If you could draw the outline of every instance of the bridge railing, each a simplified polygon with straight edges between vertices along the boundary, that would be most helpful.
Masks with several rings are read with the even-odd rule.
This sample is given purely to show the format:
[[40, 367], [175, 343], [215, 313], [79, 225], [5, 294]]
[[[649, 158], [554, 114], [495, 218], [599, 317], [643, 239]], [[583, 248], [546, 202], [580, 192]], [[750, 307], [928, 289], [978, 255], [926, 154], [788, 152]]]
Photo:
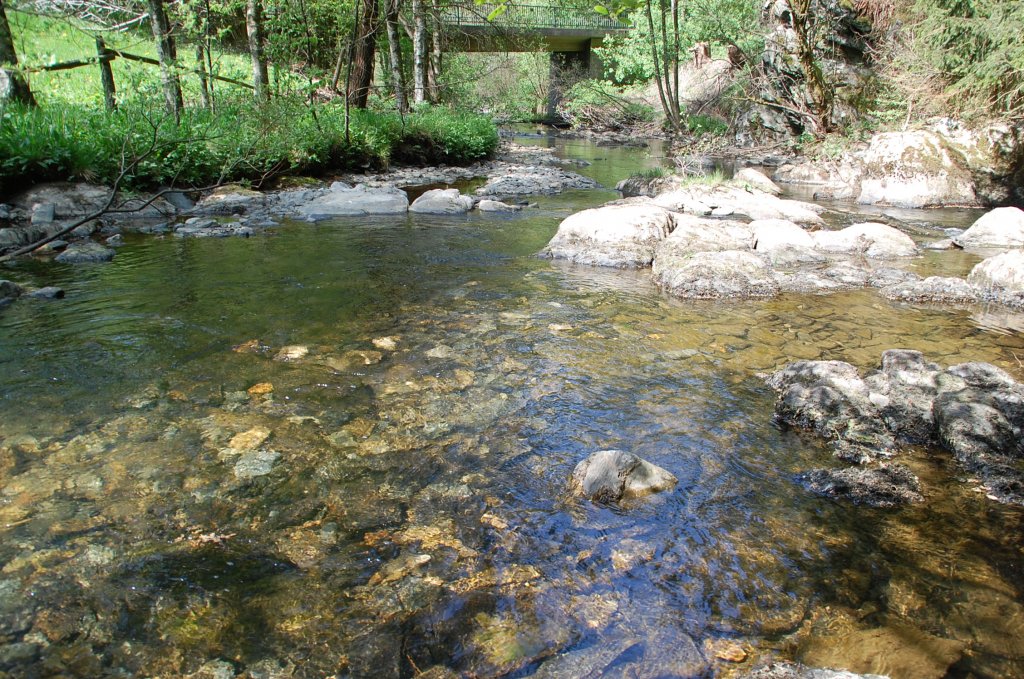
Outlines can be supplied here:
[[554, 29], [577, 29], [597, 31], [613, 31], [629, 29], [627, 25], [609, 17], [603, 16], [592, 11], [567, 9], [550, 5], [532, 4], [513, 4], [509, 3], [505, 10], [489, 21], [488, 17], [497, 5], [452, 5], [441, 11], [441, 22], [450, 26], [467, 27], [493, 27], [501, 29], [533, 30]]

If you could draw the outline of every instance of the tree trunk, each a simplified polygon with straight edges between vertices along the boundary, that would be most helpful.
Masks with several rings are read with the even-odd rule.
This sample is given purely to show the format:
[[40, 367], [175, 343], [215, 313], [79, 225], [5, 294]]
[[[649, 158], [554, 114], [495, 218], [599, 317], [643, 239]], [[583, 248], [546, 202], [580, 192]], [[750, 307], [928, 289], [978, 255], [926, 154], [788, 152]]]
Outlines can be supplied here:
[[436, 103], [440, 100], [440, 77], [442, 62], [442, 36], [440, 14], [437, 0], [432, 0], [431, 17], [432, 31], [430, 37], [430, 54], [427, 73], [428, 96], [429, 102]]
[[198, 66], [198, 73], [200, 81], [200, 94], [203, 107], [208, 110], [213, 110], [213, 105], [210, 90], [210, 80], [208, 76], [205, 52], [206, 51], [202, 42], [196, 43], [196, 58]]
[[407, 108], [404, 80], [402, 70], [402, 55], [398, 20], [401, 8], [401, 0], [388, 0], [386, 16], [386, 25], [389, 53], [391, 80], [397, 111], [404, 112]]
[[379, 27], [378, 14], [378, 0], [365, 0], [356, 31], [352, 68], [348, 86], [348, 98], [352, 105], [358, 108], [366, 108], [368, 97], [372, 84], [374, 71], [376, 38]]
[[792, 25], [797, 42], [798, 56], [804, 76], [808, 93], [811, 99], [815, 136], [820, 137], [833, 130], [834, 92], [826, 81], [815, 54], [811, 23], [814, 19], [810, 0], [790, 0]]
[[17, 69], [18, 61], [13, 40], [4, 8], [4, 0], [0, 0], [0, 102], [15, 101], [34, 107], [36, 103], [29, 86]]
[[268, 101], [270, 97], [268, 67], [264, 52], [264, 38], [262, 10], [262, 0], [247, 0], [246, 7], [246, 26], [249, 50], [252, 63], [254, 92], [257, 100]]
[[179, 120], [183, 105], [182, 93], [178, 76], [175, 70], [176, 50], [170, 25], [164, 9], [163, 0], [147, 0], [150, 16], [150, 20], [157, 50], [158, 59], [160, 63], [165, 103], [169, 113]]
[[109, 111], [113, 111], [117, 109], [116, 100], [116, 90], [111, 67], [110, 62], [112, 55], [107, 49], [102, 38], [96, 36], [95, 40], [101, 74], [101, 81], [104, 93], [105, 108]]
[[426, 11], [423, 0], [413, 0], [412, 7], [414, 22], [413, 49], [413, 73], [414, 77], [413, 90], [413, 103], [418, 105], [427, 102], [427, 40]]

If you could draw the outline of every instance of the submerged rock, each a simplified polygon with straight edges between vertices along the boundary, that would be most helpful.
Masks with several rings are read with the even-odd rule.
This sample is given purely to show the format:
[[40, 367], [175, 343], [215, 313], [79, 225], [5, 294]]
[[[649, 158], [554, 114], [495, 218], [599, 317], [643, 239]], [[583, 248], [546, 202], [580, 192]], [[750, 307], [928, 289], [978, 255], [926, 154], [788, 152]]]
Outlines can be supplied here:
[[886, 298], [897, 301], [917, 303], [968, 304], [978, 301], [979, 297], [979, 290], [963, 279], [952, 277], [943, 277], [934, 276], [923, 279], [913, 279], [884, 288], [880, 293]]
[[857, 674], [842, 670], [820, 669], [808, 667], [797, 663], [785, 662], [779, 662], [760, 667], [746, 674], [742, 675], [743, 679], [889, 679], [887, 675], [867, 674]]
[[658, 283], [669, 292], [680, 297], [703, 299], [772, 297], [778, 294], [779, 288], [771, 269], [761, 258], [748, 251], [728, 251], [703, 253], [698, 256], [687, 254], [681, 257], [673, 253], [670, 245], [659, 249], [654, 264], [653, 272]]
[[107, 262], [113, 259], [116, 254], [114, 250], [90, 241], [82, 243], [74, 243], [54, 258], [57, 262], [74, 264], [83, 263], [98, 263]]
[[[838, 457], [860, 463], [893, 456], [902, 442], [941, 446], [951, 451], [962, 468], [980, 477], [990, 498], [1024, 506], [1024, 387], [1000, 368], [984, 363], [959, 364], [946, 369], [926, 360], [919, 351], [891, 350], [883, 354], [882, 367], [862, 378], [851, 364], [835, 361], [803, 361], [792, 364], [768, 377], [768, 384], [780, 393], [776, 406], [776, 420], [792, 426], [811, 429], [832, 442]], [[811, 474], [809, 481], [821, 489], [833, 482], [845, 484], [845, 493], [855, 495], [861, 491], [855, 483], [868, 488], [891, 482], [900, 487], [897, 497], [917, 491], [902, 472], [888, 471], [888, 479], [867, 472], [842, 474], [836, 472]]]
[[952, 239], [955, 244], [964, 248], [986, 247], [991, 248], [1017, 248], [1024, 247], [1024, 210], [1014, 207], [1001, 207], [987, 213], [974, 222], [967, 230]]
[[415, 200], [409, 208], [410, 212], [425, 214], [463, 214], [472, 209], [474, 200], [470, 197], [461, 195], [458, 189], [433, 189], [425, 192]]
[[677, 484], [678, 480], [673, 474], [630, 453], [619, 450], [607, 450], [594, 453], [577, 465], [570, 480], [570, 490], [575, 494], [580, 495], [597, 502], [615, 502], [623, 499], [636, 498], [672, 488]]
[[0, 307], [4, 306], [10, 303], [25, 292], [24, 288], [14, 282], [7, 280], [0, 280]]
[[599, 208], [585, 210], [570, 216], [561, 223], [555, 235], [541, 254], [548, 257], [586, 264], [624, 268], [639, 268], [649, 266], [653, 260], [656, 246], [675, 229], [674, 214], [665, 208], [652, 205], [610, 205]]
[[850, 500], [856, 504], [863, 504], [876, 507], [889, 507], [922, 501], [919, 479], [903, 464], [883, 464], [873, 468], [854, 467], [841, 469], [816, 469], [800, 475], [801, 479], [812, 492], [830, 497]]

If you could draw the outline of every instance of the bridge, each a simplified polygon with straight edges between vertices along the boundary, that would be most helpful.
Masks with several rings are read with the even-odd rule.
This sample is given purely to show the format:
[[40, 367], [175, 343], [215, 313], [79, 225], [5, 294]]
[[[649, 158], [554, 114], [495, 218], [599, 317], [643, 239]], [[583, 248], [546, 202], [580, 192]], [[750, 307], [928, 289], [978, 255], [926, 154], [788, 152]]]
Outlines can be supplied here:
[[600, 77], [602, 68], [591, 48], [600, 46], [606, 36], [626, 33], [630, 26], [615, 19], [601, 15], [588, 8], [568, 8], [549, 5], [507, 3], [503, 11], [490, 18], [497, 6], [493, 4], [454, 4], [441, 11], [440, 19], [452, 47], [457, 50], [472, 52], [505, 52], [545, 51], [551, 53], [551, 80], [547, 116], [550, 122], [558, 121], [557, 108], [562, 96], [562, 89], [574, 80], [589, 77]]
[[601, 15], [588, 8], [573, 9], [539, 4], [509, 4], [494, 19], [487, 19], [497, 6], [492, 4], [476, 5], [453, 5], [442, 10], [441, 21], [447, 28], [456, 48], [466, 51], [480, 52], [491, 51], [546, 51], [556, 53], [583, 53], [589, 55], [590, 48], [600, 46], [605, 36], [625, 33], [629, 26], [615, 19]]

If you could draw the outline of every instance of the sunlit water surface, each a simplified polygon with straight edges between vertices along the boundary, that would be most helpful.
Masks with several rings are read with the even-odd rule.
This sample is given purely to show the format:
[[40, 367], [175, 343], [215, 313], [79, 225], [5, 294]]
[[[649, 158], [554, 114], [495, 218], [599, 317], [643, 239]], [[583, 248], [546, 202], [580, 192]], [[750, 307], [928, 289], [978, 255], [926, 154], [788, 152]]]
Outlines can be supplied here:
[[[795, 479], [799, 471], [834, 464], [820, 440], [772, 424], [773, 395], [758, 375], [799, 359], [840, 359], [871, 369], [886, 348], [916, 348], [940, 364], [987, 360], [1024, 378], [1022, 320], [995, 308], [941, 309], [891, 304], [871, 291], [748, 302], [685, 302], [662, 295], [645, 274], [551, 263], [534, 257], [567, 214], [617, 196], [606, 190], [546, 197], [524, 215], [348, 219], [319, 224], [289, 223], [250, 239], [198, 240], [129, 236], [112, 264], [91, 267], [19, 262], [7, 275], [68, 291], [63, 301], [21, 301], [0, 313], [0, 641], [0, 662], [15, 676], [181, 676], [215, 660], [246, 676], [449, 676], [731, 676], [773, 657], [901, 676], [1024, 676], [1022, 512], [976, 494], [945, 453], [915, 448], [904, 460], [923, 480], [925, 504], [888, 511], [858, 507], [810, 495]], [[579, 459], [608, 447], [626, 449], [670, 470], [681, 480], [676, 490], [625, 506], [600, 506], [566, 497], [566, 480]], [[593, 162], [581, 170], [607, 185], [659, 160], [641, 151], [557, 142], [561, 153]], [[926, 240], [977, 215], [916, 212], [902, 215], [915, 237]], [[963, 275], [978, 258], [960, 253], [931, 253], [913, 265], [921, 272]], [[306, 356], [278, 361], [286, 345], [306, 347]]]

